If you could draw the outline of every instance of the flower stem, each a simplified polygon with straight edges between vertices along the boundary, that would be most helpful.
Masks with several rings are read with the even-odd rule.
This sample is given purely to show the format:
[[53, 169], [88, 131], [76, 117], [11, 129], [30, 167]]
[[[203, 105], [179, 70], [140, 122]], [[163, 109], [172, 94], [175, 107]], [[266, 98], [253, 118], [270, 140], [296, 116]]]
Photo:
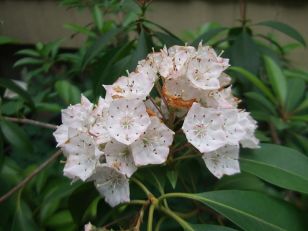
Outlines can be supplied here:
[[163, 207], [161, 207], [157, 209], [161, 211], [164, 213], [175, 220], [176, 221], [180, 224], [185, 231], [194, 231], [194, 229], [183, 219], [175, 213], [172, 211]]
[[153, 218], [154, 214], [155, 206], [154, 204], [151, 204], [149, 208], [148, 216], [147, 231], [152, 231], [153, 223]]
[[161, 217], [158, 221], [155, 227], [155, 231], [160, 231], [160, 227], [162, 224], [166, 219], [165, 215], [164, 217]]
[[167, 120], [164, 115], [160, 108], [158, 106], [155, 102], [153, 98], [150, 96], [148, 96], [148, 97], [158, 111], [161, 115], [164, 121], [168, 121]]
[[148, 197], [154, 196], [152, 194], [143, 183], [135, 178], [131, 178], [132, 183], [133, 182], [140, 187], [140, 188], [147, 196]]
[[53, 124], [46, 123], [34, 120], [23, 118], [7, 117], [1, 117], [1, 119], [13, 122], [21, 123], [25, 124], [29, 124], [42, 127], [50, 129], [55, 129], [53, 130], [57, 129], [57, 126]]

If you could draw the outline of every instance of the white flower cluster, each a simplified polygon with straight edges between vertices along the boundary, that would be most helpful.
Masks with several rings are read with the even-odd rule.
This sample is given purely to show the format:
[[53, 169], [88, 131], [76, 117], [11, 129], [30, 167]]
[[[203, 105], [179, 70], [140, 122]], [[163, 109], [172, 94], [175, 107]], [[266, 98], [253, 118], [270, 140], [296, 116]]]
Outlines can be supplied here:
[[[129, 179], [140, 166], [165, 163], [168, 157], [169, 148], [173, 141], [174, 132], [161, 121], [169, 116], [170, 111], [175, 112], [179, 119], [184, 118], [183, 129], [188, 141], [203, 154], [203, 158], [208, 169], [217, 177], [234, 174], [240, 171], [238, 162], [239, 144], [245, 147], [258, 148], [258, 141], [254, 136], [256, 123], [247, 112], [237, 109], [238, 100], [231, 95], [230, 78], [222, 72], [228, 67], [228, 60], [218, 56], [212, 48], [200, 44], [198, 49], [188, 46], [174, 46], [168, 49], [165, 48], [159, 52], [149, 54], [146, 59], [140, 61], [135, 71], [126, 76], [120, 77], [113, 85], [104, 85], [106, 92], [105, 98], [100, 98], [97, 105], [92, 104], [86, 97], [82, 96], [80, 104], [72, 105], [62, 111], [62, 123], [54, 133], [58, 146], [61, 147], [67, 159], [64, 169], [64, 175], [74, 180], [93, 181], [98, 190], [105, 198], [106, 202], [113, 206], [123, 202], [129, 201]], [[159, 104], [148, 98], [154, 86], [158, 82], [164, 83], [162, 88], [157, 90], [162, 98]]]

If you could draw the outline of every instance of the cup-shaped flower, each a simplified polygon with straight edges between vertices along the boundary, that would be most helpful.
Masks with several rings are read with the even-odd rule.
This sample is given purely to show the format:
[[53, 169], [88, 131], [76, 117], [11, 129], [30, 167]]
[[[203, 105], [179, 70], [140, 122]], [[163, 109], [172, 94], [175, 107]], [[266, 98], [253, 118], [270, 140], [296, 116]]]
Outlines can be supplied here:
[[224, 175], [232, 175], [240, 172], [240, 168], [238, 159], [239, 157], [239, 145], [226, 145], [224, 146], [211, 152], [204, 153], [202, 157], [207, 167], [212, 174], [218, 178], [220, 178]]
[[126, 176], [115, 169], [111, 167], [104, 165], [99, 165], [101, 166], [97, 166], [95, 174], [93, 177], [95, 186], [103, 197], [104, 197], [106, 202], [111, 206], [113, 207], [121, 203], [130, 201], [129, 182], [127, 177]]
[[134, 161], [137, 166], [141, 166], [151, 164], [159, 164], [164, 163], [167, 159], [169, 152], [169, 146], [172, 145], [174, 132], [171, 130], [164, 124], [160, 120], [160, 119], [154, 116], [155, 117], [151, 117], [151, 124], [141, 137], [133, 143], [132, 142], [131, 148]]
[[112, 101], [109, 108], [107, 123], [108, 123], [108, 130], [111, 136], [118, 141], [124, 144], [128, 145], [132, 143], [139, 138], [151, 123], [150, 119], [146, 111], [146, 108], [143, 102], [135, 99], [131, 100], [123, 99]]
[[197, 148], [201, 152], [210, 152], [219, 148], [223, 146], [226, 142], [226, 137], [224, 132], [221, 127], [223, 122], [220, 115], [217, 111], [210, 108], [206, 108], [202, 107], [199, 103], [194, 103], [190, 109], [184, 121], [182, 128], [186, 136], [187, 140]]
[[80, 179], [83, 181], [85, 181], [91, 177], [95, 171], [96, 165], [100, 156], [102, 153], [98, 149], [95, 142], [94, 138], [86, 133], [79, 133], [78, 135], [70, 139], [63, 147], [63, 151], [67, 158], [66, 163], [64, 169], [64, 175], [72, 179]]
[[104, 150], [104, 154], [106, 158], [106, 161], [107, 165], [116, 169], [123, 174], [124, 174], [128, 177], [130, 177], [137, 169], [136, 165], [135, 165], [133, 157], [129, 146], [126, 145], [115, 140], [111, 140], [110, 142], [106, 144], [106, 146]]

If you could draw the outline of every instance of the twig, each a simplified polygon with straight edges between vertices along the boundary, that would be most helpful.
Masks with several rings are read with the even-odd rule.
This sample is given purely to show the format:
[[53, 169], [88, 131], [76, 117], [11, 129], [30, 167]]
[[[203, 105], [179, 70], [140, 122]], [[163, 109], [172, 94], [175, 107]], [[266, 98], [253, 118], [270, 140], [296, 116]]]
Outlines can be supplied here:
[[29, 175], [23, 180], [14, 187], [0, 198], [0, 204], [3, 202], [16, 192], [22, 188], [34, 177], [39, 173], [53, 161], [59, 157], [62, 153], [62, 152], [60, 149], [53, 154], [44, 162], [39, 166]]
[[149, 100], [153, 103], [154, 106], [158, 111], [161, 115], [164, 121], [168, 121], [167, 120], [164, 115], [163, 113], [156, 103], [155, 103], [154, 99], [150, 96], [148, 96]]
[[23, 118], [7, 117], [1, 117], [1, 119], [14, 122], [26, 124], [30, 124], [46, 128], [53, 129], [57, 129], [57, 126], [56, 125], [47, 123], [41, 122], [34, 120]]
[[275, 144], [281, 144], [281, 141], [273, 124], [271, 123], [269, 123], [269, 126], [272, 139]]
[[246, 0], [240, 0], [240, 14], [242, 25], [242, 26], [246, 26], [245, 25], [247, 21], [246, 16], [247, 9], [247, 5]]

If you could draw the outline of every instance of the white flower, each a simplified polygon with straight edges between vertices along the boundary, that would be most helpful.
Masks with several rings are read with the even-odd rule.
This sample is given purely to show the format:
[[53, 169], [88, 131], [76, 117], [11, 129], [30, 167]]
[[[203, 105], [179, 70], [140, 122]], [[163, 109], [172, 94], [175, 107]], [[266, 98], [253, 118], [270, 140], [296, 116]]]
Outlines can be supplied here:
[[240, 172], [240, 168], [238, 158], [239, 160], [239, 146], [237, 145], [227, 145], [211, 152], [204, 153], [202, 157], [206, 165], [210, 172], [218, 178], [220, 178], [224, 175], [232, 175]]
[[94, 118], [91, 114], [94, 105], [84, 96], [82, 94], [81, 98], [81, 102], [82, 103], [69, 106], [67, 109], [62, 110], [62, 123], [68, 127], [76, 129], [80, 131], [84, 131], [87, 130], [89, 125], [93, 123], [95, 119]]
[[115, 169], [114, 168], [103, 165], [96, 167], [96, 172], [94, 176], [95, 183], [94, 183], [101, 195], [105, 197], [105, 201], [111, 206], [113, 207], [121, 203], [128, 202], [130, 201], [129, 188], [129, 182], [126, 176]]
[[132, 143], [131, 148], [134, 161], [137, 166], [141, 166], [151, 164], [159, 164], [164, 163], [167, 159], [169, 152], [169, 146], [172, 144], [174, 132], [165, 125], [156, 117], [151, 117], [151, 124], [143, 135], [136, 141]]
[[201, 152], [209, 152], [223, 146], [226, 142], [226, 138], [225, 133], [222, 129], [221, 126], [223, 122], [219, 112], [215, 110], [207, 108], [201, 107], [199, 103], [194, 103], [190, 109], [184, 121], [182, 128], [186, 136], [187, 140], [197, 148]]
[[103, 85], [106, 90], [106, 98], [109, 102], [115, 99], [123, 98], [128, 99], [138, 99], [143, 100], [148, 96], [152, 89], [154, 85], [154, 82], [148, 78], [147, 78], [145, 73], [139, 72], [131, 72], [128, 77], [124, 76], [120, 77], [114, 84], [110, 85]]
[[222, 72], [218, 79], [220, 84], [220, 87], [225, 87], [231, 84], [231, 77], [223, 72], [223, 74]]
[[168, 95], [180, 98], [184, 100], [189, 100], [198, 98], [200, 94], [200, 91], [194, 87], [192, 85], [188, 79], [184, 76], [181, 76], [181, 77], [169, 79], [166, 79], [164, 85], [165, 86], [168, 93]]
[[138, 169], [135, 165], [133, 157], [131, 152], [129, 146], [126, 145], [121, 143], [114, 140], [113, 140], [108, 143], [107, 144], [104, 150], [104, 154], [106, 158], [106, 161], [107, 165], [116, 169], [123, 174], [124, 174], [128, 177], [129, 177]]
[[95, 170], [96, 165], [99, 157], [102, 154], [98, 149], [93, 138], [89, 135], [85, 133], [81, 133], [76, 136], [70, 139], [63, 147], [63, 151], [67, 158], [66, 163], [64, 169], [64, 175], [72, 179], [80, 179], [84, 181], [91, 177]]
[[168, 56], [168, 52], [166, 48], [165, 48], [158, 52], [154, 52], [148, 55], [146, 60], [149, 64], [151, 66], [163, 77], [168, 77], [173, 70], [174, 66], [174, 64], [171, 57]]
[[71, 138], [77, 135], [78, 134], [78, 130], [74, 129], [62, 124], [63, 125], [58, 126], [56, 130], [53, 134], [58, 144], [57, 143], [57, 147], [61, 147]]
[[221, 58], [217, 56], [215, 52], [212, 48], [205, 46], [199, 46], [196, 56], [191, 59], [188, 64], [187, 71], [187, 77], [195, 87], [205, 90], [214, 90], [220, 88], [220, 83], [219, 78], [224, 70], [228, 67], [226, 60]]
[[168, 78], [176, 78], [180, 76], [182, 76], [186, 73], [187, 65], [187, 64], [191, 58], [195, 55], [196, 51], [194, 47], [190, 46], [173, 46], [168, 49], [169, 56], [172, 57], [173, 63], [174, 61], [174, 66], [173, 71]]
[[119, 99], [114, 101], [110, 104], [108, 115], [108, 130], [111, 136], [115, 139], [120, 142], [128, 145], [132, 143], [139, 138], [142, 133], [147, 129], [151, 122], [149, 117], [146, 111], [146, 107], [142, 101], [134, 100]]
[[92, 114], [96, 116], [95, 119], [96, 117], [95, 123], [90, 127], [89, 132], [93, 137], [94, 135], [97, 144], [103, 144], [109, 142], [111, 139], [111, 137], [108, 130], [108, 125], [107, 121], [108, 117], [108, 112], [109, 106], [103, 98], [100, 98], [98, 104], [95, 109], [94, 109]]
[[218, 90], [204, 91], [200, 100], [201, 104], [207, 107], [215, 108], [228, 109], [236, 108], [238, 104], [239, 100], [235, 97], [232, 94], [231, 90], [231, 86], [227, 88], [223, 88]]
[[257, 127], [257, 124], [255, 120], [250, 116], [248, 112], [240, 112], [239, 117], [239, 123], [243, 128], [245, 132], [245, 136], [240, 140], [240, 144], [245, 148], [259, 148], [259, 141], [255, 136], [254, 134]]
[[149, 60], [144, 59], [144, 60], [139, 61], [137, 66], [136, 68], [136, 72], [141, 73], [142, 73], [144, 77], [148, 79], [152, 82], [155, 82], [158, 78], [159, 77], [157, 73], [159, 73], [158, 72], [157, 68], [153, 66], [153, 62], [152, 64]]

